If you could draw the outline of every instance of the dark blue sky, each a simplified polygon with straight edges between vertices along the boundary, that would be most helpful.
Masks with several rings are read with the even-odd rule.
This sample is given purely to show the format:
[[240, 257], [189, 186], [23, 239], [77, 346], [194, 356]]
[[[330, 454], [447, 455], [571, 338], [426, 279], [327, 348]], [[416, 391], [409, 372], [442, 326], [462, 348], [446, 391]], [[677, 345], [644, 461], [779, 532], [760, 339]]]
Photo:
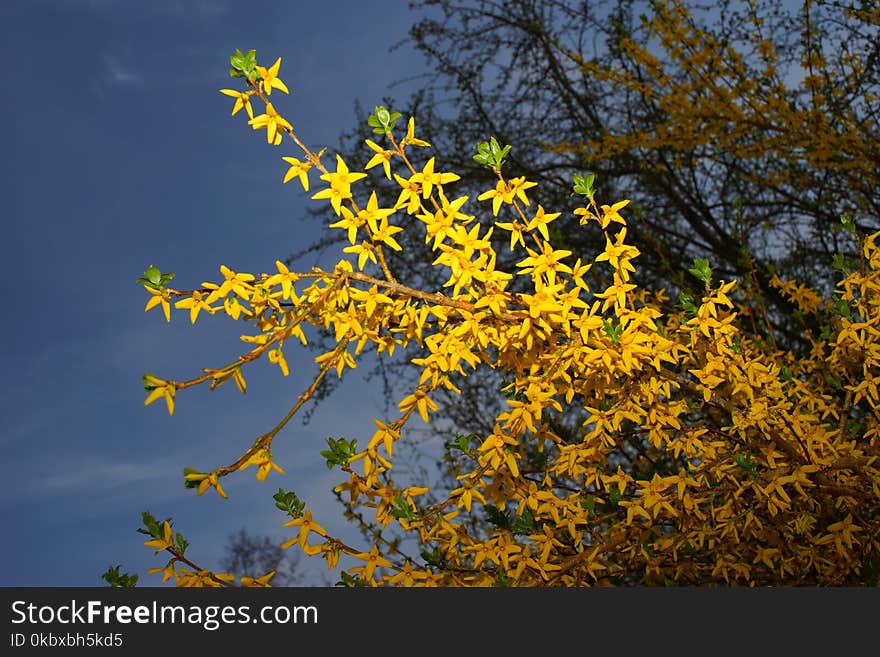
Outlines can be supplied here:
[[[219, 277], [219, 265], [259, 274], [317, 236], [317, 222], [305, 218], [308, 199], [295, 182], [282, 186], [283, 155], [299, 156], [289, 141], [275, 149], [248, 126], [243, 112], [230, 118], [232, 100], [217, 91], [235, 84], [226, 74], [232, 50], [255, 48], [263, 66], [282, 56], [281, 76], [292, 94], [278, 98], [279, 108], [309, 145], [336, 147], [340, 133], [354, 126], [354, 100], [370, 108], [390, 95], [403, 100], [419, 81], [389, 85], [425, 70], [422, 56], [405, 47], [389, 52], [416, 17], [403, 0], [314, 2], [235, 2], [231, 0], [8, 0], [0, 4], [0, 31], [6, 54], [2, 109], [4, 228], [2, 258], [4, 394], [0, 398], [3, 480], [0, 499], [4, 539], [0, 548], [0, 586], [102, 586], [101, 574], [112, 564], [140, 574], [143, 585], [158, 585], [162, 578], [145, 570], [162, 564], [136, 532], [143, 509], [161, 518], [170, 515], [191, 543], [191, 558], [216, 568], [227, 534], [241, 527], [280, 538], [291, 536], [270, 497], [279, 486], [295, 489], [332, 533], [353, 536], [329, 491], [341, 475], [327, 470], [319, 454], [328, 435], [370, 438], [382, 391], [354, 377], [335, 397], [324, 402], [309, 425], [294, 423], [278, 436], [275, 453], [288, 474], [259, 485], [252, 469], [224, 480], [232, 499], [225, 502], [212, 493], [199, 497], [182, 486], [182, 466], [207, 469], [232, 462], [252, 440], [275, 424], [316, 371], [308, 353], [287, 354], [293, 372], [285, 379], [265, 361], [251, 368], [246, 397], [232, 387], [179, 392], [176, 414], [170, 418], [161, 402], [145, 408], [141, 374], [147, 370], [168, 378], [185, 380], [246, 350], [238, 338], [244, 326], [216, 316], [192, 325], [180, 310], [167, 325], [158, 310], [143, 313], [146, 294], [134, 281], [151, 262], [178, 275], [173, 283], [184, 290]], [[313, 572], [322, 572], [323, 562], [312, 559]]]

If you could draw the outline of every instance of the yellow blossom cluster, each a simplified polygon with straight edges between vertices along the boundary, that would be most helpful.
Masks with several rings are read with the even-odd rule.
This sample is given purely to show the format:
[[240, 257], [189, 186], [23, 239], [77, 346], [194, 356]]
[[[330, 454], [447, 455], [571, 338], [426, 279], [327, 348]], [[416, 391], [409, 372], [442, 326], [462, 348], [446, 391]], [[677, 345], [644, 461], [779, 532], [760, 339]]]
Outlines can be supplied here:
[[[288, 157], [284, 183], [296, 177], [307, 191], [312, 170], [324, 184], [311, 198], [329, 203], [348, 245], [336, 266], [297, 272], [276, 261], [274, 271], [254, 275], [221, 267], [222, 281], [187, 290], [149, 288], [147, 308], [182, 309], [193, 324], [205, 313], [245, 322], [250, 351], [193, 379], [179, 382], [150, 375], [147, 403], [163, 398], [172, 413], [177, 390], [204, 383], [217, 387], [231, 378], [245, 391], [243, 369], [264, 355], [287, 376], [283, 349], [293, 340], [305, 345], [312, 329], [331, 331], [336, 345], [316, 358], [317, 375], [285, 417], [250, 446], [234, 464], [186, 476], [200, 494], [211, 488], [224, 495], [219, 479], [254, 465], [260, 481], [284, 472], [272, 459], [271, 442], [314, 392], [328, 371], [343, 376], [369, 350], [380, 357], [403, 353], [417, 373], [417, 386], [401, 397], [397, 418], [379, 422], [364, 446], [339, 463], [345, 477], [335, 489], [357, 514], [381, 530], [392, 527], [418, 548], [409, 552], [377, 530], [374, 544], [353, 547], [332, 536], [306, 507], [285, 524], [297, 532], [287, 543], [336, 567], [343, 552], [358, 562], [347, 574], [365, 585], [446, 586], [672, 584], [847, 584], [869, 581], [880, 564], [880, 263], [877, 235], [856, 236], [862, 265], [844, 277], [830, 303], [795, 282], [774, 284], [806, 312], [822, 314], [828, 329], [805, 355], [776, 350], [741, 324], [734, 297], [739, 281], [708, 281], [693, 311], [670, 307], [637, 283], [639, 247], [627, 241], [626, 200], [602, 206], [589, 197], [570, 219], [578, 229], [604, 231], [605, 248], [587, 263], [554, 244], [547, 226], [563, 217], [536, 204], [541, 189], [525, 178], [504, 178], [474, 200], [455, 194], [457, 178], [431, 157], [420, 169], [412, 164], [407, 149], [430, 146], [416, 137], [412, 118], [400, 142], [388, 131], [388, 147], [366, 142], [373, 154], [365, 169], [378, 166], [401, 188], [396, 203], [385, 207], [363, 181], [368, 176], [337, 157], [331, 171], [266, 99], [272, 88], [288, 91], [277, 76], [279, 60], [244, 92], [223, 91], [252, 115], [251, 102], [262, 98], [267, 110], [249, 122], [276, 145], [285, 134], [303, 150], [304, 159]], [[397, 485], [392, 475], [395, 451], [415, 415], [426, 424], [443, 411], [435, 399], [437, 390], [459, 391], [456, 382], [481, 367], [503, 374], [507, 407], [494, 418], [494, 430], [457, 446], [452, 460], [457, 486], [426, 503], [428, 488]], [[422, 289], [396, 277], [384, 249], [401, 250], [397, 235], [417, 230], [448, 278], [441, 289]], [[159, 569], [182, 585], [218, 585], [226, 575]], [[166, 522], [166, 536], [146, 542], [150, 548], [175, 550]], [[498, 265], [501, 247], [517, 255], [514, 270]], [[244, 584], [267, 586], [270, 575]], [[474, 217], [492, 216], [489, 227]]]

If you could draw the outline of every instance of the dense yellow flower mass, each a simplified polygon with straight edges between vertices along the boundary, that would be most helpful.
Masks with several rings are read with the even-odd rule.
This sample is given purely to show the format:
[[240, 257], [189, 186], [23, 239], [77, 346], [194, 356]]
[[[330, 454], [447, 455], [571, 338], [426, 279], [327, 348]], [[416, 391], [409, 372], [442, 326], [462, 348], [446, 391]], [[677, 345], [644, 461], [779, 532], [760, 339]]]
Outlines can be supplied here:
[[[293, 338], [305, 345], [310, 329], [330, 330], [337, 346], [316, 358], [318, 373], [287, 415], [269, 432], [259, 435], [235, 463], [186, 476], [200, 495], [211, 487], [225, 497], [219, 479], [254, 466], [261, 481], [285, 472], [272, 460], [271, 443], [332, 370], [342, 377], [370, 347], [379, 357], [404, 353], [418, 373], [418, 385], [398, 402], [399, 417], [380, 422], [363, 448], [332, 441], [326, 457], [346, 475], [336, 488], [354, 512], [383, 529], [392, 527], [419, 547], [410, 553], [378, 531], [373, 545], [350, 546], [330, 534], [308, 509], [288, 505], [296, 532], [284, 545], [324, 559], [334, 569], [342, 553], [360, 563], [346, 570], [349, 577], [367, 585], [428, 586], [670, 584], [838, 584], [856, 582], [880, 557], [880, 396], [880, 255], [875, 236], [854, 235], [861, 258], [829, 300], [794, 281], [773, 280], [782, 294], [826, 323], [823, 336], [807, 335], [815, 348], [806, 355], [780, 351], [740, 322], [743, 281], [705, 281], [705, 292], [692, 309], [672, 306], [637, 282], [640, 249], [627, 241], [626, 200], [600, 205], [591, 196], [572, 219], [583, 230], [603, 230], [606, 247], [589, 263], [554, 245], [548, 225], [562, 214], [527, 208], [542, 192], [532, 181], [502, 176], [474, 202], [455, 193], [456, 174], [440, 172], [433, 156], [419, 170], [408, 160], [407, 146], [426, 146], [409, 119], [405, 137], [386, 148], [368, 140], [372, 155], [365, 168], [382, 164], [386, 180], [397, 181], [401, 191], [394, 207], [382, 208], [374, 191], [351, 186], [367, 176], [337, 154], [332, 172], [305, 146], [302, 160], [290, 156], [284, 182], [296, 176], [308, 190], [307, 172], [315, 167], [328, 186], [311, 197], [329, 204], [349, 245], [335, 267], [296, 272], [276, 261], [273, 273], [251, 274], [221, 267], [222, 280], [193, 290], [151, 289], [147, 307], [170, 312], [170, 296], [193, 324], [202, 314], [225, 315], [250, 327], [242, 339], [254, 348], [227, 364], [186, 382], [149, 377], [147, 403], [163, 398], [172, 412], [176, 391], [206, 382], [213, 387], [231, 379], [244, 391], [243, 369], [264, 355], [288, 374], [282, 350]], [[451, 457], [457, 486], [426, 501], [428, 488], [398, 486], [392, 476], [394, 454], [414, 415], [429, 426], [442, 409], [432, 394], [441, 389], [459, 391], [456, 382], [479, 367], [503, 372], [507, 404], [488, 435], [460, 437]], [[425, 290], [394, 277], [382, 248], [402, 249], [395, 235], [417, 230], [449, 276], [442, 290]], [[248, 122], [275, 145], [284, 134], [302, 147], [291, 126], [266, 99], [271, 87], [286, 90], [277, 78], [279, 61], [235, 101], [264, 100], [267, 112]], [[222, 585], [229, 577], [172, 565], [158, 571], [184, 585]], [[502, 246], [521, 256], [514, 271], [498, 270], [496, 226]], [[147, 546], [177, 553], [167, 522]], [[491, 210], [491, 227], [472, 220]], [[268, 586], [270, 574], [242, 584]]]

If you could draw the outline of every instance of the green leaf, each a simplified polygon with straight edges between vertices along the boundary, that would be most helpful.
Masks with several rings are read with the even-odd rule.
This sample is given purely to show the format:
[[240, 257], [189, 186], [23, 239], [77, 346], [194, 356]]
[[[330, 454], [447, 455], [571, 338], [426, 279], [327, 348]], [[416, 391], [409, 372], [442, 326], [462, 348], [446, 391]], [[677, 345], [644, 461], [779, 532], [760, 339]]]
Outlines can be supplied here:
[[162, 273], [160, 269], [151, 264], [145, 271], [143, 276], [137, 279], [136, 283], [155, 289], [159, 290], [163, 289], [168, 282], [174, 278], [175, 274], [173, 273]]
[[855, 420], [850, 420], [847, 424], [847, 428], [846, 428], [848, 436], [853, 439], [859, 439], [864, 436], [867, 427], [866, 423]]
[[452, 450], [457, 450], [465, 453], [469, 452], [471, 443], [474, 439], [478, 438], [477, 434], [473, 433], [466, 435], [459, 433], [455, 433], [454, 436], [455, 440], [444, 442], [444, 448]]
[[542, 472], [547, 469], [549, 461], [549, 456], [547, 452], [540, 452], [536, 450], [529, 454], [529, 467], [537, 472]]
[[420, 554], [428, 566], [431, 566], [436, 568], [443, 569], [446, 564], [446, 560], [439, 548], [436, 548], [430, 552], [426, 550], [421, 551]]
[[513, 534], [527, 534], [532, 532], [535, 526], [534, 523], [534, 517], [530, 509], [526, 508], [521, 516], [515, 516], [510, 528]]
[[190, 474], [197, 474], [201, 472], [195, 468], [187, 467], [183, 467], [184, 485], [186, 489], [198, 488], [199, 482], [188, 480], [184, 478]]
[[331, 437], [327, 437], [327, 442], [330, 448], [329, 450], [323, 450], [319, 453], [326, 459], [327, 468], [330, 469], [335, 465], [346, 466], [357, 451], [357, 440], [355, 439], [348, 441], [344, 438], [335, 439]]
[[305, 503], [299, 499], [295, 492], [291, 491], [285, 491], [280, 487], [277, 492], [273, 497], [276, 507], [289, 515], [295, 519], [302, 517], [305, 507]]
[[134, 588], [138, 580], [138, 575], [136, 574], [132, 575], [127, 573], [120, 573], [121, 564], [114, 567], [109, 567], [102, 577], [111, 587], [118, 588]]
[[343, 571], [340, 575], [340, 580], [336, 582], [336, 586], [344, 586], [353, 588], [356, 587], [362, 587], [366, 586], [366, 582], [359, 576], [353, 576], [347, 572]]
[[837, 315], [852, 320], [852, 315], [851, 308], [848, 302], [842, 298], [838, 298], [833, 305], [832, 312]]
[[[165, 523], [161, 523], [150, 513], [145, 510], [142, 514], [143, 527], [136, 530], [138, 532], [159, 539], [164, 538], [164, 534], [162, 526]], [[165, 518], [165, 522], [172, 524], [172, 518]]]
[[493, 135], [488, 142], [479, 142], [476, 147], [477, 153], [473, 158], [476, 162], [484, 166], [497, 171], [501, 169], [507, 156], [511, 149], [510, 145], [501, 146], [497, 140]]
[[576, 174], [573, 175], [573, 190], [575, 194], [584, 196], [592, 201], [595, 193], [594, 187], [595, 175], [594, 173], [589, 173], [584, 176]]
[[394, 506], [390, 514], [396, 519], [404, 519], [408, 521], [412, 521], [416, 519], [416, 511], [404, 497], [402, 494], [398, 494], [394, 500]]
[[751, 454], [746, 455], [738, 454], [734, 454], [733, 459], [737, 466], [743, 471], [748, 474], [751, 479], [755, 479], [757, 476], [757, 463], [752, 460]]
[[390, 134], [394, 127], [397, 120], [403, 115], [399, 112], [392, 112], [383, 106], [376, 106], [373, 112], [368, 118], [367, 122], [369, 126], [374, 127], [373, 132], [377, 134]]
[[504, 529], [509, 528], [510, 524], [507, 515], [497, 507], [493, 505], [484, 505], [483, 508], [485, 516], [487, 522], [499, 528]]
[[707, 288], [711, 285], [712, 269], [710, 268], [708, 259], [700, 259], [696, 258], [692, 261], [694, 265], [692, 269], [688, 270], [689, 272], [704, 283]]
[[153, 515], [146, 511], [142, 513], [142, 521], [148, 533], [152, 536], [157, 537], [161, 535], [161, 529], [157, 521]]
[[589, 516], [592, 516], [596, 514], [596, 503], [594, 495], [588, 495], [586, 499], [581, 501], [581, 505], [584, 510], [586, 510]]
[[612, 506], [617, 506], [620, 501], [621, 501], [623, 496], [618, 487], [616, 486], [609, 490], [609, 501]]
[[623, 328], [619, 321], [613, 321], [610, 319], [605, 319], [603, 322], [604, 329], [606, 334], [611, 340], [614, 345], [618, 345], [621, 335], [622, 337]]
[[847, 275], [853, 267], [853, 264], [851, 260], [842, 254], [837, 253], [832, 256], [832, 267], [843, 275]]
[[495, 579], [495, 586], [500, 587], [512, 587], [512, 582], [505, 572], [502, 570], [500, 570]]
[[256, 72], [256, 51], [252, 49], [243, 54], [239, 49], [236, 49], [234, 54], [230, 58], [230, 63], [231, 67], [229, 73], [230, 77], [236, 78], [249, 77], [256, 79], [261, 78]]

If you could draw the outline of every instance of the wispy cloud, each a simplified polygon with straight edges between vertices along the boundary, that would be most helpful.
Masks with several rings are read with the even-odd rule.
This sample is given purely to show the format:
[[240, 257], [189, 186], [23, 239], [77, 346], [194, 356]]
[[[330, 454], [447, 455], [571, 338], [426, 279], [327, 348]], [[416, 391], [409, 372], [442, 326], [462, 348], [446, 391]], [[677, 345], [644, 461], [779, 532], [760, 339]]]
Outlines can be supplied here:
[[129, 0], [39, 0], [45, 5], [52, 7], [59, 7], [65, 10], [78, 10], [92, 12], [120, 11], [130, 13], [134, 10], [144, 13], [165, 14], [181, 17], [205, 18], [219, 15], [225, 13], [228, 9], [228, 4], [226, 0], [154, 0], [150, 2], [133, 3]]
[[176, 463], [165, 462], [141, 463], [130, 461], [93, 461], [41, 478], [40, 487], [50, 493], [73, 492], [84, 489], [88, 489], [93, 492], [112, 489], [122, 485], [146, 484], [162, 480], [178, 474], [179, 468]]
[[132, 86], [141, 84], [143, 80], [141, 76], [132, 69], [124, 65], [116, 58], [109, 55], [105, 55], [106, 79], [110, 84], [124, 86]]

